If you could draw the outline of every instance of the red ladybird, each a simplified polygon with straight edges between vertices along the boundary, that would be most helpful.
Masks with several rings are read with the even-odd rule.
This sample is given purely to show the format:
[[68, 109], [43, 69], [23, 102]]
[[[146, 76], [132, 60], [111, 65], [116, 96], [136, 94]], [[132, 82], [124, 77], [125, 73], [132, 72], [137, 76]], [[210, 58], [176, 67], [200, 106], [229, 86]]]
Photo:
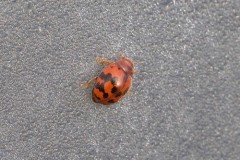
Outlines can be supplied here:
[[120, 100], [127, 92], [131, 86], [132, 85], [132, 81], [133, 69], [134, 68], [133, 63], [131, 60], [125, 57], [122, 57], [115, 61], [115, 62], [104, 59], [97, 59], [98, 64], [107, 64], [103, 69], [99, 76], [93, 78], [86, 83], [86, 84], [82, 85], [83, 88], [87, 88], [91, 82], [95, 81], [94, 87], [92, 91], [92, 98], [94, 102], [99, 103], [106, 105], [112, 104]]

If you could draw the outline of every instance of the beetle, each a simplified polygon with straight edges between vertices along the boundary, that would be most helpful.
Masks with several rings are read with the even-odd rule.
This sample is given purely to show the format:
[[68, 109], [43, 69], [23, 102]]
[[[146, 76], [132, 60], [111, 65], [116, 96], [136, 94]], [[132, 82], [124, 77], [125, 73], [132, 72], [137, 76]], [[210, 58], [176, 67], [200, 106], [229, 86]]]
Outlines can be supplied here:
[[132, 84], [132, 78], [134, 71], [134, 66], [133, 61], [126, 57], [122, 56], [115, 61], [108, 60], [103, 58], [97, 58], [96, 60], [98, 64], [105, 64], [106, 66], [104, 67], [99, 75], [91, 79], [81, 86], [84, 89], [88, 88], [91, 83], [95, 81], [94, 86], [92, 90], [92, 100], [96, 103], [104, 104], [105, 105], [109, 105], [119, 101], [119, 100], [123, 98], [130, 88]]

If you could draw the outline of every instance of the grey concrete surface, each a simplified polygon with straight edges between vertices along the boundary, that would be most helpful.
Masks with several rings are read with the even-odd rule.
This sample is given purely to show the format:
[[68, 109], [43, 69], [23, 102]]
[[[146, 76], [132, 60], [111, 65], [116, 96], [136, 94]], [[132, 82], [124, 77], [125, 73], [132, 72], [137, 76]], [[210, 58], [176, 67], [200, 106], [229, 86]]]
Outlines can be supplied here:
[[[85, 159], [110, 160], [126, 159], [147, 160], [237, 160], [240, 156], [240, 64], [240, 0], [222, 0], [210, 1], [192, 0], [180, 1], [176, 0], [126, 1], [105, 0], [101, 1], [55, 0], [0, 0], [0, 75], [0, 160], [26, 160], [30, 159], [69, 160]], [[119, 102], [109, 107], [93, 103], [91, 99], [91, 88], [84, 90], [80, 89], [79, 84], [98, 74], [102, 67], [95, 63], [95, 57], [100, 56], [112, 59], [117, 58], [121, 52], [136, 61], [136, 68], [137, 72], [134, 76], [132, 93]]]

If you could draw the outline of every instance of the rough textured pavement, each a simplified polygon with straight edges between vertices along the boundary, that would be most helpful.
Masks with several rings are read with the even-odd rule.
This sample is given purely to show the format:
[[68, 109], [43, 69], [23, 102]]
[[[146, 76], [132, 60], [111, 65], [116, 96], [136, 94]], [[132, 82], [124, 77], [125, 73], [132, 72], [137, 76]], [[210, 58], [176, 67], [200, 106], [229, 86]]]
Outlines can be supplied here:
[[[240, 157], [240, 12], [240, 0], [191, 1], [159, 0], [149, 2], [133, 0], [124, 2], [112, 0], [100, 1], [55, 0], [47, 1], [1, 0], [0, 5], [0, 142], [0, 160], [15, 160], [42, 159], [57, 160], [98, 159], [106, 160], [110, 159], [163, 160], [236, 160]], [[95, 57], [101, 56], [113, 59], [118, 57], [122, 52], [137, 62], [132, 93], [115, 105], [108, 107], [93, 103], [91, 99], [91, 89], [82, 90], [79, 85], [98, 73], [103, 68], [95, 63]]]

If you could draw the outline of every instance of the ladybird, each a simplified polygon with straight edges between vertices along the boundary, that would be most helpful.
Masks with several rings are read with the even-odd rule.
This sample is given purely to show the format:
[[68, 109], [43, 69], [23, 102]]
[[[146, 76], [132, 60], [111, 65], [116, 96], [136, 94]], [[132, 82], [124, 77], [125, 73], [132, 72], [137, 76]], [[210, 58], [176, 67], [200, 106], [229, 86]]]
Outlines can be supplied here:
[[83, 88], [87, 88], [90, 84], [90, 83], [95, 81], [95, 83], [92, 92], [92, 100], [96, 103], [104, 104], [105, 105], [109, 105], [114, 103], [117, 102], [124, 97], [124, 96], [128, 91], [132, 84], [132, 79], [134, 66], [132, 61], [129, 59], [125, 57], [121, 57], [115, 61], [105, 60], [107, 59], [101, 59], [97, 58], [97, 63], [100, 64], [104, 64], [106, 65], [98, 76], [91, 79], [86, 83], [82, 85]]

